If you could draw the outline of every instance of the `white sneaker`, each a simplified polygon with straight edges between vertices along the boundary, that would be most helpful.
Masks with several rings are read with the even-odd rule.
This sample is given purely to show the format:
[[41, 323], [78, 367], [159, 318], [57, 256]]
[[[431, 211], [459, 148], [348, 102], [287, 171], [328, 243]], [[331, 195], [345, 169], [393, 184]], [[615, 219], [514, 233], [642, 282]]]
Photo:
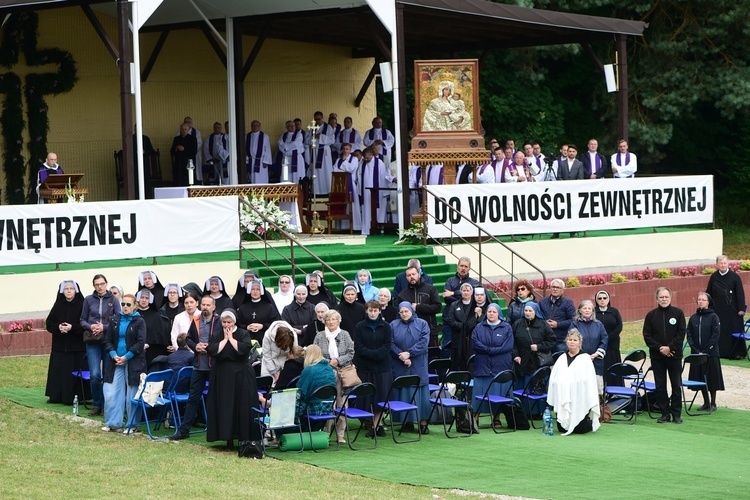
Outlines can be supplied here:
[[110, 430], [111, 430], [109, 426], [104, 426], [100, 429], [105, 432], [110, 432]]
[[141, 431], [138, 430], [138, 428], [124, 428], [122, 431], [123, 434], [128, 435], [134, 435], [141, 434]]

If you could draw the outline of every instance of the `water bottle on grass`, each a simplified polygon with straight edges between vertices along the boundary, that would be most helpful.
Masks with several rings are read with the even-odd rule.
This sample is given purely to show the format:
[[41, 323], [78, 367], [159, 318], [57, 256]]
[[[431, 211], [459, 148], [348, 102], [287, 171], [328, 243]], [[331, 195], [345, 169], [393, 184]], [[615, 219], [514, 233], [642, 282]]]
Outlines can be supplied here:
[[543, 434], [547, 436], [554, 436], [554, 431], [552, 415], [549, 407], [547, 407], [544, 412], [543, 417]]
[[76, 395], [74, 396], [73, 405], [73, 414], [74, 416], [78, 416], [78, 409], [79, 403], [78, 396]]

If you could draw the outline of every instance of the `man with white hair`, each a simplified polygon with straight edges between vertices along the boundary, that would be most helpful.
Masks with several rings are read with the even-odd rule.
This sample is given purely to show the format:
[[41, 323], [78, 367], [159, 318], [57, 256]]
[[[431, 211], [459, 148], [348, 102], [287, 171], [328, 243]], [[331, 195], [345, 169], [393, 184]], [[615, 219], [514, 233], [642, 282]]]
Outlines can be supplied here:
[[563, 297], [565, 286], [564, 280], [558, 279], [554, 279], [550, 284], [550, 295], [544, 298], [540, 301], [539, 306], [544, 318], [555, 334], [556, 338], [555, 352], [564, 352], [566, 348], [565, 340], [568, 330], [572, 324], [576, 314], [576, 309], [573, 300]]

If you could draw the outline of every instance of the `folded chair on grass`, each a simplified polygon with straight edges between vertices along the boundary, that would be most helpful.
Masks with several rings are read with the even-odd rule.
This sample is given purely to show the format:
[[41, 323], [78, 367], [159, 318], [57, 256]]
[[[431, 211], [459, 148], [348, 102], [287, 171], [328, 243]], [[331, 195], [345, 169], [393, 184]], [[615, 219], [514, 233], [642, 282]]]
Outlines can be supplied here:
[[[84, 355], [81, 365], [80, 369], [72, 372], [72, 376], [78, 378], [80, 381], [81, 393], [83, 401], [80, 401], [87, 410], [89, 409], [88, 403], [88, 399], [83, 395], [90, 394], [90, 372], [88, 369], [87, 355]], [[89, 390], [86, 389], [88, 385]]]
[[[371, 404], [369, 409], [360, 409], [351, 407], [349, 403], [356, 398], [367, 398], [375, 395], [376, 391], [375, 386], [371, 383], [362, 383], [350, 388], [344, 399], [342, 408], [335, 408], [334, 412], [338, 418], [344, 419], [345, 423], [346, 440], [349, 448], [355, 451], [363, 449], [373, 449], [377, 448], [377, 436], [374, 432], [373, 443], [375, 444], [371, 447], [355, 448], [354, 444], [363, 429], [362, 423], [366, 418], [374, 422], [375, 415]], [[356, 419], [361, 421], [353, 440], [351, 439], [348, 419]]]
[[300, 453], [305, 449], [303, 432], [295, 414], [298, 388], [288, 388], [281, 391], [275, 391], [268, 394], [271, 401], [271, 406], [269, 410], [262, 408], [252, 408], [256, 416], [255, 421], [259, 425], [263, 452], [266, 456], [270, 456], [267, 451], [265, 439], [266, 431], [291, 431], [283, 434], [289, 438], [287, 447], [282, 447], [279, 439], [279, 451], [294, 451]]
[[[421, 433], [417, 431], [417, 438], [409, 440], [397, 440], [395, 430], [394, 414], [404, 414], [404, 423], [412, 411], [418, 424], [419, 420], [418, 407], [416, 404], [416, 394], [419, 389], [420, 379], [418, 375], [406, 375], [395, 378], [387, 395], [386, 401], [377, 403], [378, 408], [383, 412], [381, 419], [391, 416], [391, 429], [392, 437], [395, 443], [400, 444], [421, 441]], [[394, 390], [403, 389], [407, 391], [408, 397], [408, 402], [392, 399], [395, 397]], [[402, 423], [398, 433], [400, 437], [404, 424]], [[380, 422], [375, 422], [375, 428], [382, 423]]]
[[[484, 405], [488, 405], [491, 419], [501, 411], [504, 405], [508, 405], [512, 406], [515, 401], [512, 394], [515, 377], [513, 370], [504, 370], [495, 376], [483, 395], [475, 395], [474, 399], [480, 402], [479, 409], [476, 414], [481, 418], [481, 410]], [[508, 426], [506, 430], [498, 431], [496, 425], [490, 424], [495, 434], [511, 432], [515, 432], [516, 428], [515, 415], [512, 411], [508, 413], [512, 415], [513, 422], [512, 426], [508, 421]], [[502, 386], [506, 384], [507, 388], [504, 394], [500, 395], [489, 394], [495, 384]]]
[[[456, 411], [457, 412], [466, 412], [468, 420], [470, 426], [473, 425], [473, 415], [471, 403], [467, 397], [470, 383], [472, 379], [471, 374], [467, 371], [453, 371], [446, 374], [441, 384], [436, 398], [430, 398], [432, 409], [428, 422], [432, 417], [432, 415], [437, 409], [442, 417], [442, 421], [445, 435], [449, 438], [470, 437], [472, 432], [462, 435], [457, 435], [453, 436], [449, 434], [453, 424], [448, 425], [446, 419], [446, 412]], [[455, 398], [448, 397], [448, 384], [455, 384]], [[454, 422], [458, 420], [457, 417]]]
[[513, 391], [514, 396], [522, 400], [526, 399], [528, 402], [529, 413], [527, 415], [533, 428], [538, 429], [534, 423], [533, 415], [541, 414], [543, 409], [539, 407], [542, 402], [546, 400], [548, 383], [551, 370], [551, 366], [545, 366], [537, 369], [531, 376], [529, 380], [523, 389]]
[[[158, 430], [165, 418], [166, 410], [173, 407], [169, 396], [168, 389], [174, 376], [174, 371], [170, 369], [166, 370], [148, 373], [143, 381], [143, 387], [131, 401], [140, 411], [137, 410], [128, 416], [128, 421], [126, 434], [129, 434], [133, 428], [143, 423], [145, 423], [149, 437], [153, 440], [166, 438], [169, 435], [159, 436], [154, 436], [150, 425], [151, 421], [157, 422], [153, 430]], [[156, 418], [150, 420], [146, 410], [157, 407], [160, 409]], [[140, 414], [142, 421], [135, 422], [135, 414]]]
[[741, 342], [743, 343], [748, 361], [750, 361], [750, 347], [747, 342], [750, 341], [750, 320], [745, 322], [745, 330], [742, 332], [732, 333], [732, 335], [735, 339], [735, 345]]
[[[610, 422], [614, 423], [619, 422], [628, 422], [634, 425], [637, 420], [639, 396], [639, 391], [631, 385], [630, 387], [618, 386], [604, 386], [604, 397], [605, 401], [610, 407], [612, 411], [612, 415]], [[640, 375], [637, 368], [633, 365], [628, 363], [617, 363], [609, 367], [608, 372], [611, 377], [617, 378], [623, 380]]]
[[[704, 369], [699, 380], [682, 379], [682, 398], [686, 415], [693, 416], [707, 415], [711, 413], [710, 409], [706, 411], [696, 410], [691, 413], [691, 410], [699, 392], [708, 390], [707, 382]], [[684, 358], [682, 369], [683, 374], [686, 366], [693, 365], [706, 365], [709, 360], [709, 354], [690, 354]], [[695, 391], [693, 397], [689, 403], [685, 392], [685, 388]]]

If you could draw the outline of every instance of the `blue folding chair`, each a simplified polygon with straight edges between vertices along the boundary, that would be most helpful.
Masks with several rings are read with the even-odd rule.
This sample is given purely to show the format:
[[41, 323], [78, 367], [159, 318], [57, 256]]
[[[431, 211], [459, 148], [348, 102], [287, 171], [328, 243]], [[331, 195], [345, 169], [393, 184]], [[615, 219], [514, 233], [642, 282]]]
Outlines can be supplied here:
[[429, 361], [428, 366], [429, 383], [428, 386], [431, 394], [439, 390], [446, 375], [450, 370], [451, 366], [451, 359], [447, 358], [439, 358]]
[[[159, 414], [154, 420], [156, 423], [154, 430], [158, 430], [161, 423], [164, 419], [167, 408], [171, 408], [172, 404], [169, 395], [168, 390], [174, 376], [174, 371], [170, 369], [154, 372], [152, 372], [146, 375], [144, 382], [144, 390], [139, 393], [136, 397], [131, 399], [131, 403], [136, 405], [140, 410], [128, 416], [128, 421], [126, 433], [128, 435], [133, 428], [145, 422], [149, 437], [153, 440], [166, 438], [169, 435], [155, 437], [153, 434], [147, 412], [148, 408], [160, 408]], [[157, 396], [152, 406], [146, 402], [144, 398], [148, 384], [163, 382], [162, 396]], [[140, 413], [142, 421], [135, 422], [135, 413]]]
[[[637, 419], [638, 409], [639, 391], [631, 385], [630, 387], [618, 386], [604, 386], [604, 397], [605, 401], [610, 407], [612, 411], [612, 415], [610, 422], [614, 423], [619, 422], [628, 422], [635, 425]], [[635, 366], [628, 363], [617, 363], [609, 367], [608, 372], [611, 377], [622, 380], [631, 379], [639, 375], [639, 371]], [[627, 418], [621, 418], [627, 416]]]
[[744, 325], [745, 329], [744, 332], [733, 333], [732, 335], [735, 339], [735, 345], [739, 343], [739, 342], [743, 342], [745, 349], [747, 359], [750, 361], [750, 347], [747, 342], [750, 341], [750, 320], [747, 320]]
[[[393, 414], [404, 413], [404, 423], [401, 424], [398, 434], [400, 436], [409, 413], [413, 412], [417, 423], [419, 420], [418, 406], [416, 404], [416, 395], [419, 389], [420, 383], [420, 379], [418, 375], [404, 375], [394, 379], [385, 401], [376, 403], [382, 414], [381, 421], [390, 415], [391, 417], [391, 429], [392, 437], [395, 443], [400, 444], [421, 441], [421, 432], [417, 432], [417, 439], [403, 440], [399, 441], [396, 437], [395, 428], [395, 423], [393, 420]], [[394, 399], [394, 391], [399, 389], [405, 389], [409, 395], [407, 402]], [[380, 422], [375, 422], [376, 429]]]
[[[175, 434], [182, 423], [182, 415], [179, 404], [186, 404], [189, 398], [189, 383], [188, 386], [188, 392], [183, 392], [182, 387], [183, 383], [186, 379], [189, 382], [192, 376], [193, 366], [188, 366], [180, 369], [174, 378], [168, 393], [169, 398], [172, 404], [172, 413], [174, 417]], [[205, 399], [205, 395], [201, 394], [201, 404], [203, 411], [205, 425], [203, 429], [189, 432], [193, 434], [206, 432], [208, 419]]]
[[[686, 415], [693, 416], [707, 415], [711, 413], [710, 409], [705, 411], [697, 410], [691, 413], [692, 407], [699, 392], [708, 390], [707, 380], [706, 379], [705, 370], [703, 370], [702, 375], [699, 380], [682, 379], [682, 397]], [[682, 369], [683, 374], [687, 365], [706, 365], [709, 360], [709, 354], [690, 354], [684, 358]], [[688, 403], [685, 391], [686, 388], [695, 391], [692, 400]]]
[[[313, 438], [313, 422], [319, 424], [328, 421], [336, 421], [338, 417], [334, 412], [333, 408], [337, 397], [338, 391], [334, 385], [325, 385], [316, 389], [309, 397], [307, 401], [317, 400], [321, 400], [330, 405], [330, 410], [326, 413], [315, 415], [309, 413], [309, 403], [305, 404], [300, 418], [307, 418], [308, 430], [312, 451], [316, 452], [320, 452], [325, 450], [319, 450], [315, 448]], [[339, 450], [340, 446], [337, 438], [335, 451]], [[335, 424], [330, 432], [335, 435]]]
[[[449, 432], [453, 426], [453, 422], [448, 426], [446, 419], [446, 412], [461, 410], [466, 412], [470, 427], [473, 421], [472, 405], [467, 396], [469, 385], [472, 379], [471, 373], [467, 371], [452, 371], [445, 375], [435, 398], [430, 398], [432, 409], [429, 420], [431, 420], [432, 416], [436, 409], [441, 413], [445, 436], [449, 438], [470, 437], [473, 433], [470, 431], [464, 435], [451, 436]], [[446, 397], [443, 395], [448, 394], [447, 384], [455, 384], [455, 397]]]
[[[650, 371], [651, 373], [653, 368], [649, 367], [640, 377], [631, 383], [631, 387], [639, 391], [643, 391], [643, 395], [641, 396], [642, 404], [645, 400], [647, 412], [650, 418], [655, 419], [661, 417], [661, 412], [652, 413], [651, 403], [650, 401], [649, 394], [655, 394], [656, 390], [655, 382], [646, 379]], [[655, 411], [658, 408], [654, 408]]]
[[[349, 405], [350, 401], [356, 398], [366, 398], [374, 396], [376, 392], [375, 386], [371, 383], [362, 383], [352, 387], [346, 395], [342, 407], [334, 410], [338, 418], [345, 420], [345, 431], [348, 446], [354, 451], [365, 449], [373, 449], [377, 448], [377, 436], [374, 432], [374, 446], [365, 448], [356, 448], [353, 446], [363, 428], [362, 422], [367, 419], [372, 421], [375, 426], [374, 418], [375, 416], [371, 404], [369, 410], [365, 409], [354, 408]], [[356, 419], [361, 421], [353, 440], [350, 436], [349, 419]]]
[[[523, 389], [513, 391], [514, 396], [521, 400], [526, 399], [528, 402], [529, 412], [527, 416], [531, 422], [532, 428], [537, 429], [534, 422], [533, 416], [542, 412], [542, 410], [538, 408], [547, 397], [547, 388], [551, 371], [551, 366], [545, 366], [537, 369], [531, 376]], [[542, 386], [545, 387], [543, 391], [534, 389]], [[534, 412], [538, 409], [537, 413]]]
[[[480, 401], [479, 410], [476, 414], [480, 417], [482, 407], [487, 404], [492, 418], [499, 413], [503, 405], [513, 405], [516, 400], [512, 397], [512, 393], [515, 377], [513, 370], [504, 370], [496, 375], [493, 379], [483, 395], [475, 395], [475, 400]], [[491, 426], [496, 434], [516, 431], [515, 413], [511, 411], [509, 414], [512, 415], [513, 421], [512, 427], [508, 421], [508, 429], [504, 431], [498, 431], [496, 425], [492, 424]], [[507, 387], [505, 393], [501, 395], [497, 395], [489, 394], [494, 384]]]

